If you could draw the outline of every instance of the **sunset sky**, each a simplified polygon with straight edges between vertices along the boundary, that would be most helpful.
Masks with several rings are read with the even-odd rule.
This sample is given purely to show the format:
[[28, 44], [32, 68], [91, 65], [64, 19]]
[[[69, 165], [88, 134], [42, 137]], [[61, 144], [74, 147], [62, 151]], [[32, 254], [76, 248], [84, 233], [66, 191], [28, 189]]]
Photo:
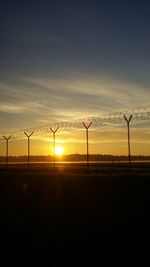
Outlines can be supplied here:
[[[0, 11], [0, 132], [28, 128], [55, 122], [67, 121], [94, 116], [102, 116], [111, 112], [122, 111], [132, 108], [138, 108], [150, 105], [150, 3], [146, 1], [115, 1], [82, 0], [38, 1], [16, 1], [2, 1]], [[125, 121], [121, 127], [105, 127], [98, 129], [90, 128], [90, 153], [117, 154], [127, 154], [127, 131]], [[85, 130], [59, 130], [56, 142], [64, 148], [64, 153], [85, 153]], [[132, 139], [132, 154], [150, 154], [150, 122], [143, 122], [139, 128], [132, 123], [131, 135]], [[52, 154], [52, 133], [49, 133], [32, 137], [32, 145], [31, 154]], [[10, 149], [10, 155], [24, 155], [27, 151], [26, 140], [11, 140]], [[5, 142], [1, 141], [0, 155], [5, 154]]]

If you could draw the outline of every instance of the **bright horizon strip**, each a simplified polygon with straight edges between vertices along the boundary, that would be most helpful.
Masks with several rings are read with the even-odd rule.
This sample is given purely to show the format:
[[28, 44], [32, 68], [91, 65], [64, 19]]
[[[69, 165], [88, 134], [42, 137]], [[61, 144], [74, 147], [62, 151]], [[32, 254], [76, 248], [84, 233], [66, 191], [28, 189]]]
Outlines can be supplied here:
[[[102, 154], [123, 155], [127, 155], [127, 133], [126, 124], [121, 128], [120, 128], [97, 130], [96, 131], [91, 128], [89, 131], [89, 154]], [[86, 154], [86, 146], [85, 131], [86, 130], [82, 129], [77, 131], [69, 131], [64, 133], [60, 131], [57, 136], [56, 141], [57, 145], [64, 148], [64, 154], [75, 154], [77, 153], [82, 154]], [[132, 125], [131, 130], [131, 155], [150, 155], [150, 128], [134, 128]], [[50, 133], [49, 136], [33, 136], [30, 141], [30, 155], [53, 155], [53, 141]], [[9, 155], [15, 156], [27, 154], [27, 144], [26, 139], [16, 139], [18, 140], [12, 138], [9, 142]], [[1, 140], [0, 145], [1, 147], [0, 151], [0, 155], [5, 156], [5, 149], [6, 147], [5, 140]]]
[[[92, 122], [92, 126], [89, 132], [89, 153], [94, 154], [102, 154], [123, 155], [127, 155], [127, 133], [126, 124], [122, 116], [120, 119], [120, 112], [116, 112], [104, 117], [85, 118], [84, 122], [91, 120]], [[62, 126], [62, 129], [60, 126], [56, 139], [58, 144], [63, 145], [65, 150], [65, 154], [76, 154], [74, 153], [84, 154], [86, 153], [85, 146], [85, 136], [84, 129], [82, 125], [82, 119], [72, 121], [68, 122], [56, 123]], [[149, 123], [148, 125], [149, 120], [143, 120], [144, 114], [149, 117], [149, 107], [137, 109], [131, 113], [134, 114], [135, 114], [135, 121], [133, 116], [133, 119], [131, 123], [131, 154], [140, 155], [149, 155], [150, 148], [150, 144], [149, 139], [150, 134]], [[53, 154], [52, 149], [52, 139], [50, 136], [49, 125], [56, 125], [54, 124], [50, 124], [46, 126], [41, 126], [25, 130], [28, 132], [34, 131], [31, 141], [31, 155], [46, 155]], [[20, 131], [12, 132], [13, 137], [10, 141], [9, 148], [10, 155], [23, 155], [27, 154], [26, 141], [24, 138], [24, 133]], [[2, 149], [1, 147], [0, 155], [5, 155], [5, 143], [2, 137], [1, 142]], [[128, 110], [127, 116], [132, 112]], [[109, 119], [113, 121], [113, 123], [109, 123]], [[104, 120], [105, 124], [100, 125]], [[144, 122], [144, 128], [142, 127]], [[48, 136], [44, 136], [45, 133]], [[139, 115], [137, 116], [139, 110]], [[11, 133], [10, 131], [7, 133]]]

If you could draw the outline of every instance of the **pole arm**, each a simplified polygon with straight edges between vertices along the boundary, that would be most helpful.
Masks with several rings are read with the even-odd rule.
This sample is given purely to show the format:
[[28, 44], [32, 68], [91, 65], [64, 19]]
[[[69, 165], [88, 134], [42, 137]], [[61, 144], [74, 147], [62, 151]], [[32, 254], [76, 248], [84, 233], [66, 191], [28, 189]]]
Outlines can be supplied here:
[[87, 125], [83, 122], [82, 121], [83, 126], [87, 129], [89, 129], [89, 128], [92, 124], [92, 122], [91, 122]]
[[9, 137], [3, 136], [3, 137], [7, 142], [12, 136], [11, 134]]
[[54, 131], [54, 129], [50, 127], [50, 130], [53, 132], [51, 133], [56, 133], [58, 131], [59, 127], [59, 125]]
[[124, 119], [125, 119], [127, 123], [130, 123], [131, 120], [133, 116], [134, 115], [130, 115], [129, 119], [127, 119], [126, 115], [124, 115]]
[[26, 138], [30, 138], [34, 132], [32, 132], [28, 135], [25, 131], [24, 134], [28, 137]]

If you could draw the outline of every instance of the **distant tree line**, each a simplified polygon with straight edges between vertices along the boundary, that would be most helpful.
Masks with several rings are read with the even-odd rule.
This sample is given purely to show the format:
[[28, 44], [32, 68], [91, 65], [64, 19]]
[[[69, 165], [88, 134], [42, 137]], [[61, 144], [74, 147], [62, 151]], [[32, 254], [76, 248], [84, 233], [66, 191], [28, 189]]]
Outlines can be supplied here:
[[[120, 155], [98, 154], [90, 154], [89, 156], [89, 160], [92, 161], [112, 161], [110, 162], [117, 161], [124, 161], [128, 160], [128, 157], [124, 155]], [[57, 157], [56, 155], [56, 160], [59, 161], [69, 161], [67, 162], [74, 161], [86, 161], [86, 154], [71, 154], [67, 155], [63, 155], [63, 157]], [[48, 156], [40, 155], [32, 156], [34, 155], [30, 156], [30, 162], [53, 162], [53, 156], [49, 155]], [[9, 156], [9, 162], [26, 162], [27, 160], [27, 156], [25, 155], [23, 156]], [[143, 161], [148, 161], [150, 160], [150, 156], [138, 155], [134, 155], [130, 158], [135, 161], [137, 160], [140, 161], [145, 160]], [[5, 156], [0, 156], [0, 163], [5, 162]]]

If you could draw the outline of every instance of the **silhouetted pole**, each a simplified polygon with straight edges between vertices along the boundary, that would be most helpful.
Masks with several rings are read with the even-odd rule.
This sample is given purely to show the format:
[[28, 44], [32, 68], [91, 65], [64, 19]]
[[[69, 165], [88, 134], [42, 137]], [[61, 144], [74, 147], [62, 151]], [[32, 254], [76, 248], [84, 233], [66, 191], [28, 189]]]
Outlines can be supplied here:
[[59, 125], [55, 130], [50, 127], [51, 132], [52, 130], [53, 136], [53, 157], [54, 169], [55, 167], [55, 135], [58, 129], [59, 129]]
[[129, 168], [131, 165], [131, 160], [130, 145], [130, 122], [132, 118], [132, 115], [130, 115], [130, 116], [127, 120], [127, 118], [124, 114], [124, 119], [125, 119], [127, 123], [128, 135], [128, 156]]
[[92, 122], [90, 122], [87, 126], [83, 121], [82, 123], [86, 130], [86, 137], [87, 151], [87, 167], [89, 167], [89, 150], [88, 137], [88, 132], [90, 125], [91, 127]]
[[6, 169], [8, 165], [8, 143], [9, 139], [13, 136], [11, 134], [9, 137], [3, 136], [6, 141]]
[[29, 169], [30, 157], [30, 137], [32, 136], [33, 132], [32, 132], [28, 135], [25, 131], [24, 133], [26, 136], [28, 140], [28, 167]]

